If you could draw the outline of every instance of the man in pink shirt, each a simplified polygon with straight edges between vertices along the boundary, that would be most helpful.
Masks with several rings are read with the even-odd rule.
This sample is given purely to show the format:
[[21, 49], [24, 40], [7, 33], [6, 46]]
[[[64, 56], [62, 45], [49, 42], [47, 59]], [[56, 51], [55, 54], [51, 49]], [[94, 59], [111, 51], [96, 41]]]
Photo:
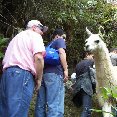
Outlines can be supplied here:
[[9, 44], [6, 51], [3, 61], [3, 72], [0, 84], [0, 117], [27, 117], [29, 108], [30, 102], [32, 98], [34, 87], [34, 85], [36, 90], [40, 89], [42, 77], [43, 72], [44, 62], [43, 56], [44, 56], [45, 49], [43, 41], [42, 36], [45, 31], [47, 31], [47, 27], [42, 25], [39, 20], [32, 20], [28, 22], [26, 30], [21, 32], [14, 37]]

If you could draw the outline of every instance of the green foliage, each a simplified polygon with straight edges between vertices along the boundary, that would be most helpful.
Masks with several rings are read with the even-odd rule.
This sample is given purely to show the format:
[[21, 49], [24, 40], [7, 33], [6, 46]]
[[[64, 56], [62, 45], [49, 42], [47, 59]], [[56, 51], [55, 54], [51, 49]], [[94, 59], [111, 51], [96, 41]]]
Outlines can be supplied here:
[[102, 87], [101, 90], [103, 95], [101, 96], [105, 99], [108, 99], [110, 97], [117, 98], [117, 87], [113, 87], [109, 88], [105, 87]]
[[3, 58], [4, 54], [4, 50], [6, 47], [6, 45], [8, 41], [8, 39], [3, 37], [4, 36], [0, 35], [0, 59]]
[[104, 40], [107, 44], [108, 48], [115, 47], [116, 47], [117, 43], [117, 39], [116, 41], [117, 35], [116, 31], [117, 29], [117, 9], [110, 4], [106, 4], [104, 0], [13, 0], [9, 0], [7, 1], [3, 0], [3, 5], [1, 2], [0, 4], [0, 8], [2, 8], [0, 12], [0, 16], [1, 18], [0, 22], [1, 26], [1, 33], [4, 33], [6, 38], [6, 36], [10, 36], [16, 32], [17, 33], [19, 28], [24, 28], [25, 21], [33, 19], [38, 19], [44, 24], [48, 25], [49, 29], [48, 34], [44, 37], [46, 41], [50, 41], [50, 34], [52, 34], [52, 32], [56, 27], [60, 27], [64, 29], [67, 35], [67, 40], [66, 38], [67, 46], [67, 50], [68, 62], [72, 64], [74, 60], [79, 60], [81, 54], [84, 49], [84, 42], [86, 38], [85, 27], [88, 26], [88, 27], [92, 32], [97, 33], [98, 33], [98, 28], [101, 24], [103, 26], [106, 33], [105, 34]]
[[[104, 87], [99, 88], [101, 89], [102, 95], [101, 94], [102, 98], [106, 99], [104, 100], [109, 100], [107, 101], [111, 100], [111, 102], [116, 104], [116, 101], [115, 101], [117, 97], [117, 87], [112, 87], [110, 88]], [[115, 111], [117, 111], [117, 108], [113, 106], [112, 105], [112, 110], [115, 110], [113, 111], [112, 112], [112, 113], [104, 111], [100, 109], [93, 109], [95, 108], [91, 109], [93, 112], [100, 113], [109, 113], [114, 116], [116, 115]]]
[[96, 109], [90, 109], [94, 112], [99, 113], [108, 113], [114, 116], [116, 114], [108, 112]]

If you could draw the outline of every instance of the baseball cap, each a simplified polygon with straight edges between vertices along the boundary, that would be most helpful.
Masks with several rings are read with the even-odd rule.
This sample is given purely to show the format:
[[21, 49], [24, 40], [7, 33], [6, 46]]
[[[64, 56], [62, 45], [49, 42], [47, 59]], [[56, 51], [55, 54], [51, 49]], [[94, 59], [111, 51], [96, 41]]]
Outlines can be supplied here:
[[48, 28], [47, 26], [43, 26], [40, 21], [36, 20], [30, 20], [27, 25], [27, 27], [31, 28], [33, 26], [37, 26], [39, 28], [41, 28], [39, 29], [43, 32], [45, 32], [49, 29]]
[[27, 27], [29, 27], [41, 25], [44, 26], [39, 22], [41, 21], [35, 20], [30, 20], [27, 25]]

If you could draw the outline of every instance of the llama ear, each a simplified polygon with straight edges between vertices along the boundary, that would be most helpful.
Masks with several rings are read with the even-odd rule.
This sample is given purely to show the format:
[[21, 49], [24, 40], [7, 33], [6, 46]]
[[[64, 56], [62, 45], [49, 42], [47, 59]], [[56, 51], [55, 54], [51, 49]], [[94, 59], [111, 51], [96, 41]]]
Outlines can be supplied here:
[[93, 35], [92, 34], [86, 26], [86, 31], [89, 36]]

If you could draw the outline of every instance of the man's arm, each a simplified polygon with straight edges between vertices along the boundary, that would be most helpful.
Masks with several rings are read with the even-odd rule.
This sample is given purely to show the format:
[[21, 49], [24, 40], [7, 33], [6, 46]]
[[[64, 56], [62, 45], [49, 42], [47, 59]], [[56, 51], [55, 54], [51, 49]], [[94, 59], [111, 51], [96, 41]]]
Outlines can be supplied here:
[[42, 53], [36, 53], [34, 56], [34, 61], [36, 72], [36, 76], [35, 81], [36, 79], [36, 85], [35, 89], [38, 90], [40, 88], [42, 79], [43, 71], [44, 65], [44, 61]]
[[59, 48], [58, 50], [59, 52], [61, 64], [63, 68], [64, 72], [64, 81], [66, 82], [68, 79], [68, 67], [67, 63], [65, 50], [63, 48]]

